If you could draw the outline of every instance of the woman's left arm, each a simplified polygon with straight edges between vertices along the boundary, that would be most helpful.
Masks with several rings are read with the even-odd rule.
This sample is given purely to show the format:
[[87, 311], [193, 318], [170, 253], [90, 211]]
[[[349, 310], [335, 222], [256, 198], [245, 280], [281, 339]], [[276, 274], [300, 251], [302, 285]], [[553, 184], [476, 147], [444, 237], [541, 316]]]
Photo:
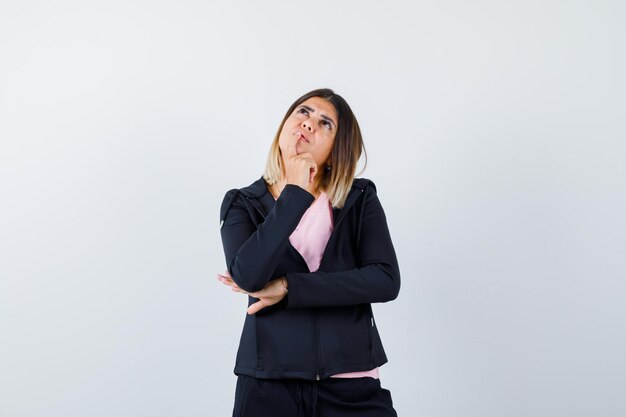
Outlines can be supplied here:
[[393, 246], [384, 211], [373, 186], [368, 186], [365, 191], [364, 209], [358, 246], [361, 266], [353, 269], [335, 272], [286, 273], [288, 292], [287, 299], [287, 308], [293, 308], [348, 305], [367, 303], [385, 302], [393, 300], [397, 297], [400, 289], [400, 273], [395, 251]]

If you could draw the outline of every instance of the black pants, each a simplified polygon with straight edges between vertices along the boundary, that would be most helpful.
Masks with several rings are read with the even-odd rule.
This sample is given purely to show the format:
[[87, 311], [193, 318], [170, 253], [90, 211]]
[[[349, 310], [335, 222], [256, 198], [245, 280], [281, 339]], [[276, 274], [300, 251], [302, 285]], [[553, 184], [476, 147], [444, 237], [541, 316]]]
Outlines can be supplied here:
[[318, 381], [310, 381], [294, 379], [260, 379], [244, 375], [238, 375], [233, 413], [233, 417], [345, 417], [349, 416], [370, 417], [398, 417], [394, 409], [390, 391], [381, 387], [380, 379], [368, 377], [354, 378], [329, 378]]

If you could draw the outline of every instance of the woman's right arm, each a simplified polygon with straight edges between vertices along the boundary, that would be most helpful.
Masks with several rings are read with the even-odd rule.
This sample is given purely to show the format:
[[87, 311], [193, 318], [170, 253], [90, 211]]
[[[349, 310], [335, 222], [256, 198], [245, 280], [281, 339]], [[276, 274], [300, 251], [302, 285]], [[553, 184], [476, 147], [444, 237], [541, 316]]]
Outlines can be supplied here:
[[221, 216], [222, 223], [220, 231], [225, 254], [227, 268], [232, 278], [239, 287], [247, 292], [254, 292], [262, 290], [272, 278], [272, 274], [275, 270], [288, 245], [289, 236], [294, 231], [303, 215], [315, 199], [313, 195], [298, 185], [287, 184], [264, 221], [256, 227], [249, 215], [248, 210], [242, 200], [244, 196], [235, 189], [227, 192], [222, 203]]

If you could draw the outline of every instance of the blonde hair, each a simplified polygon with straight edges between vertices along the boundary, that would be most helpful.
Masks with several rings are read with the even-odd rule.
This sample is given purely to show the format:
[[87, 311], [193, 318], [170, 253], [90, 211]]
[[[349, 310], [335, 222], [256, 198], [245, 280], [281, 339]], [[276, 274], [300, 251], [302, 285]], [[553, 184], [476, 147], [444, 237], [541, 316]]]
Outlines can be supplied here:
[[338, 116], [337, 129], [332, 150], [321, 175], [320, 184], [320, 189], [326, 193], [333, 208], [342, 208], [350, 191], [355, 174], [358, 161], [363, 152], [365, 156], [365, 165], [358, 175], [364, 171], [367, 163], [367, 156], [357, 120], [351, 109], [343, 98], [329, 89], [316, 89], [300, 97], [290, 106], [281, 122], [270, 148], [263, 177], [268, 184], [272, 185], [280, 181], [283, 174], [282, 161], [282, 155], [279, 145], [279, 138], [285, 122], [297, 106], [312, 97], [319, 97], [331, 103], [335, 107]]

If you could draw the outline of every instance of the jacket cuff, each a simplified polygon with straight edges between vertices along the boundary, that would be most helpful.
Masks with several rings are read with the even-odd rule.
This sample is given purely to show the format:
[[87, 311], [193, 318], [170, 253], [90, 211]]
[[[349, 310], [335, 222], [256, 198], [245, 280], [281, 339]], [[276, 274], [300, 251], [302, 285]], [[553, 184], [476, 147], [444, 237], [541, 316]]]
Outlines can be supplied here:
[[289, 195], [293, 195], [297, 198], [302, 199], [305, 201], [309, 201], [307, 207], [311, 205], [316, 198], [310, 193], [303, 188], [297, 185], [293, 184], [286, 184], [281, 193], [279, 200], [285, 193], [285, 196]]

